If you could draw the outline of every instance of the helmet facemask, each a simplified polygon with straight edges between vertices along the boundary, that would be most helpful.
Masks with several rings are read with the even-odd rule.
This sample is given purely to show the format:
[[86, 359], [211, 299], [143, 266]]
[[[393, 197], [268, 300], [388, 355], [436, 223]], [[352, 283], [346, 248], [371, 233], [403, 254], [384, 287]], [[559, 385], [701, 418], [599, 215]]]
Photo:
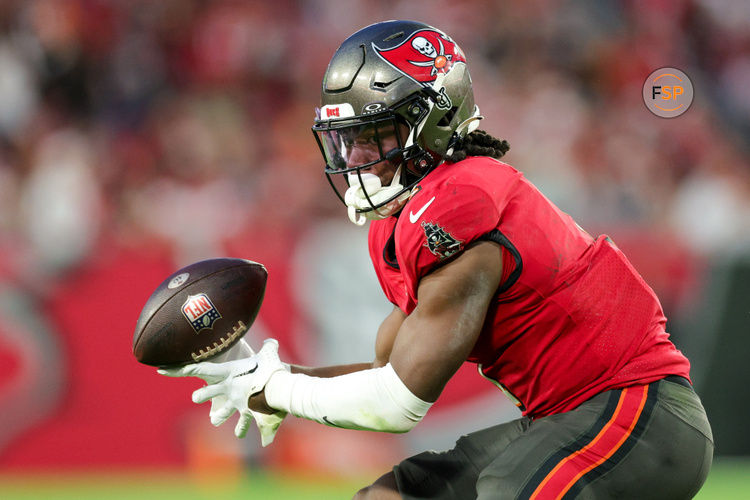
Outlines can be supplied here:
[[[326, 161], [325, 172], [328, 180], [338, 197], [347, 205], [350, 221], [361, 226], [367, 220], [383, 219], [398, 212], [408, 199], [410, 191], [433, 165], [432, 156], [415, 142], [418, 124], [423, 122], [430, 108], [423, 98], [414, 97], [395, 109], [389, 109], [364, 115], [349, 116], [353, 111], [345, 105], [327, 106], [317, 111], [317, 117], [313, 130], [319, 147]], [[414, 120], [413, 124], [403, 116], [404, 111]], [[332, 119], [322, 120], [320, 115], [333, 115]], [[385, 179], [387, 185], [382, 185], [381, 178]]]

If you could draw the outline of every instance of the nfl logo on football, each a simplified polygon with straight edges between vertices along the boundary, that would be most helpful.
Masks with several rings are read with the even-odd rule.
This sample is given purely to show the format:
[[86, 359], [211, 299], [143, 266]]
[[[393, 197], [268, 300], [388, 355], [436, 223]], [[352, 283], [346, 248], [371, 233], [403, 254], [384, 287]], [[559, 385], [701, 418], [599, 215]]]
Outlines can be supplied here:
[[212, 329], [214, 322], [222, 317], [208, 296], [204, 292], [196, 295], [190, 295], [182, 307], [182, 312], [185, 317], [192, 326], [197, 334], [204, 329]]

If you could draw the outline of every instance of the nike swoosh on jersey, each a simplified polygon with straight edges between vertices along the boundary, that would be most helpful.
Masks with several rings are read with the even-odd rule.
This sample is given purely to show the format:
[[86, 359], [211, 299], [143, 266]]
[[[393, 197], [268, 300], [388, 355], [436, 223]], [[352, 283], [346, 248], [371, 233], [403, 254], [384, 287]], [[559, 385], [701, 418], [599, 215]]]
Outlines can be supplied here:
[[416, 223], [417, 221], [421, 216], [424, 212], [435, 199], [437, 197], [433, 196], [425, 205], [423, 205], [421, 209], [415, 213], [414, 213], [410, 211], [409, 215], [409, 219], [411, 223]]

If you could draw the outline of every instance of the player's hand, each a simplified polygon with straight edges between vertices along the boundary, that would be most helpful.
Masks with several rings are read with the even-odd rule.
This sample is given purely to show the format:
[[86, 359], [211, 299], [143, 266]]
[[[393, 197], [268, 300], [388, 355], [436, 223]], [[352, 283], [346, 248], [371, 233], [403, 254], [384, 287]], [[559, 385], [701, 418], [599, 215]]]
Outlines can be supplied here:
[[158, 370], [160, 374], [173, 377], [194, 376], [202, 379], [210, 384], [193, 392], [193, 401], [199, 404], [210, 399], [212, 403], [210, 418], [213, 425], [218, 426], [225, 422], [235, 411], [239, 411], [240, 417], [235, 429], [235, 435], [240, 438], [245, 437], [252, 419], [254, 419], [261, 435], [262, 445], [266, 446], [271, 443], [286, 413], [280, 412], [269, 414], [253, 411], [248, 408], [248, 400], [250, 396], [261, 391], [273, 372], [287, 368], [278, 359], [278, 342], [274, 339], [267, 339], [257, 356], [245, 342], [241, 349], [249, 356], [219, 363], [205, 362], [188, 365], [178, 368]]
[[[239, 411], [239, 419], [233, 431], [238, 438], [245, 438], [252, 421], [255, 422], [261, 437], [261, 443], [264, 448], [272, 443], [278, 429], [286, 415], [284, 411], [272, 411], [268, 413], [249, 409], [249, 411]], [[237, 410], [228, 401], [227, 396], [221, 395], [211, 399], [210, 419], [213, 425], [218, 426], [228, 419]], [[237, 344], [224, 354], [216, 358], [217, 362], [232, 361], [256, 355], [245, 339], [241, 339]], [[212, 383], [220, 382], [219, 380], [212, 379], [205, 382]], [[227, 411], [228, 405], [229, 417], [223, 418]]]
[[239, 438], [244, 438], [250, 425], [251, 419], [255, 421], [261, 438], [261, 443], [264, 448], [273, 442], [277, 431], [287, 414], [285, 411], [279, 411], [275, 413], [269, 414], [254, 411], [248, 409], [247, 411], [251, 416], [247, 418], [242, 418], [245, 411], [240, 412], [241, 417], [235, 428], [235, 435]]

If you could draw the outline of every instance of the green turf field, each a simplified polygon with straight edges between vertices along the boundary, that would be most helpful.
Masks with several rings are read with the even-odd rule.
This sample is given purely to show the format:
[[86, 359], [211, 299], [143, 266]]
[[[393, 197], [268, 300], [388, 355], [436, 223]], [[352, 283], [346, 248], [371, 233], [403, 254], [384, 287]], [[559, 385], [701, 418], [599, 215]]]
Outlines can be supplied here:
[[[291, 500], [325, 500], [348, 499], [368, 479], [354, 480], [338, 480], [304, 479], [270, 474], [254, 473], [223, 486], [224, 480], [205, 478], [198, 479], [175, 473], [151, 473], [50, 474], [28, 475], [0, 473], [0, 498], [7, 500], [33, 499], [90, 500], [233, 500], [238, 499]], [[702, 500], [750, 500], [750, 459], [717, 459], [705, 486], [696, 498]]]
[[750, 458], [735, 459], [723, 458], [718, 458], [714, 460], [714, 464], [705, 485], [696, 497], [697, 499], [706, 500], [716, 500], [720, 499], [735, 500], [746, 500], [750, 499]]
[[14, 475], [0, 474], [0, 500], [40, 500], [45, 499], [78, 500], [204, 500], [265, 499], [270, 500], [301, 499], [318, 500], [351, 498], [363, 481], [340, 480], [302, 479], [262, 473], [250, 474], [241, 479], [233, 479], [226, 484], [226, 478], [217, 477], [213, 480], [206, 478], [197, 479], [190, 476], [172, 472], [156, 473], [124, 473], [115, 472], [91, 474], [82, 473], [64, 474]]

